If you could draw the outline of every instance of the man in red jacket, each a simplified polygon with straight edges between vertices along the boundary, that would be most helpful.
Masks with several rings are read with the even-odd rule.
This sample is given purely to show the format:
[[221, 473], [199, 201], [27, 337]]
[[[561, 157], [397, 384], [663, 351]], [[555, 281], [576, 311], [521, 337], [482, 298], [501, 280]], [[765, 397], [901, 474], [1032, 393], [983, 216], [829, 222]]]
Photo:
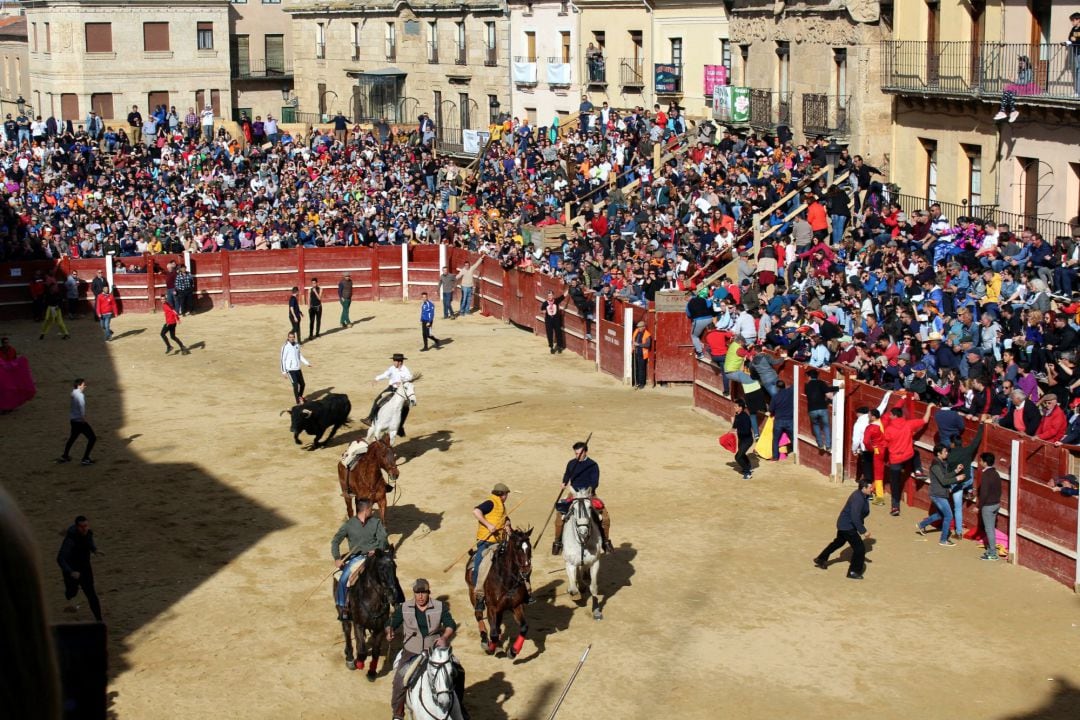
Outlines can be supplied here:
[[1064, 412], [1059, 405], [1057, 396], [1053, 394], [1047, 394], [1040, 403], [1043, 414], [1035, 436], [1049, 442], [1059, 442], [1064, 436], [1068, 427], [1068, 421]]
[[160, 298], [164, 315], [164, 323], [160, 335], [166, 346], [166, 355], [171, 354], [172, 348], [166, 335], [170, 336], [177, 344], [181, 353], [185, 355], [189, 353], [185, 345], [176, 337], [176, 326], [180, 321], [178, 313], [170, 302], [167, 295], [163, 294]]
[[891, 497], [891, 516], [900, 516], [900, 501], [903, 490], [902, 470], [909, 461], [913, 462], [913, 476], [919, 479], [925, 479], [921, 466], [921, 460], [914, 447], [914, 436], [926, 426], [934, 406], [928, 403], [922, 419], [906, 419], [900, 406], [905, 400], [905, 393], [901, 393], [897, 405], [882, 419], [884, 424], [884, 442], [888, 455], [888, 469]]
[[104, 332], [106, 341], [110, 341], [114, 333], [111, 331], [111, 320], [115, 315], [117, 310], [115, 300], [108, 285], [104, 285], [101, 294], [97, 296], [95, 306], [95, 312], [99, 319]]

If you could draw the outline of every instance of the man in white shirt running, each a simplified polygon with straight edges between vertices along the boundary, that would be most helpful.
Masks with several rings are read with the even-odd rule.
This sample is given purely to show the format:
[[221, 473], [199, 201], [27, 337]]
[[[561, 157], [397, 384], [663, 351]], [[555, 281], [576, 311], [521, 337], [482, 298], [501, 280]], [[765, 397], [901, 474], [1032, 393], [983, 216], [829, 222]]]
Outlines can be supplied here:
[[305, 383], [302, 371], [301, 364], [311, 367], [311, 363], [304, 357], [297, 341], [296, 333], [289, 331], [286, 342], [281, 349], [281, 373], [291, 380], [296, 404], [302, 404], [304, 400], [303, 394], [305, 387]]
[[[404, 382], [412, 381], [414, 377], [410, 370], [403, 364], [407, 358], [401, 353], [395, 353], [391, 359], [393, 363], [388, 369], [374, 378], [371, 384], [374, 384], [380, 380], [387, 380], [388, 386], [374, 400], [370, 414], [363, 422], [370, 425], [374, 423], [380, 408], [392, 395], [395, 390]], [[410, 406], [406, 403], [403, 409], [398, 431], [398, 436], [405, 437], [404, 424], [409, 412]]]

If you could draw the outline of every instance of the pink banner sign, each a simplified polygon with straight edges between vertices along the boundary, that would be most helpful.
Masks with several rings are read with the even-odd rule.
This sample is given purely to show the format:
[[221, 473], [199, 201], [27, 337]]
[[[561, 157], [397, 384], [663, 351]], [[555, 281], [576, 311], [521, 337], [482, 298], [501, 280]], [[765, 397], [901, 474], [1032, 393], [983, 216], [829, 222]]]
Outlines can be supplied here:
[[704, 93], [705, 97], [712, 97], [714, 86], [724, 86], [728, 85], [728, 69], [722, 65], [704, 65]]

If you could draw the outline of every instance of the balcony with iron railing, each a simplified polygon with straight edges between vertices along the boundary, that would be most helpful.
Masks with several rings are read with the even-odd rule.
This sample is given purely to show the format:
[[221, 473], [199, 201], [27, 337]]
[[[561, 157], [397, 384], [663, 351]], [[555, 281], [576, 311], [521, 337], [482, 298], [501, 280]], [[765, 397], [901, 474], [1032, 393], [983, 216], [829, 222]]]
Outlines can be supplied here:
[[537, 57], [533, 56], [513, 56], [512, 79], [516, 86], [530, 87], [538, 85], [538, 66]]
[[[1080, 81], [1076, 74], [1074, 48], [1056, 44], [945, 42], [905, 41], [884, 41], [882, 48], [882, 90], [899, 94], [997, 100], [1008, 86], [1012, 86], [1018, 103], [1080, 107]], [[1021, 71], [1021, 58], [1029, 62], [1030, 72], [1024, 77]]]
[[750, 114], [748, 124], [755, 129], [766, 130], [771, 130], [780, 125], [791, 126], [792, 114], [792, 93], [788, 91], [778, 91], [758, 89], [750, 89]]
[[317, 42], [315, 45], [315, 59], [325, 59], [326, 55], [326, 44], [323, 42]]
[[810, 93], [803, 93], [802, 98], [802, 125], [804, 134], [808, 136], [818, 135], [836, 137], [847, 136], [849, 132], [848, 119], [848, 96]]
[[385, 57], [387, 61], [396, 61], [397, 57], [397, 47], [396, 42], [391, 42], [387, 41], [385, 44]]
[[491, 47], [485, 46], [485, 66], [489, 67], [493, 67], [497, 66], [498, 60], [496, 47]]
[[602, 87], [607, 85], [606, 74], [606, 68], [607, 58], [603, 55], [599, 53], [596, 53], [587, 55], [586, 62], [586, 71], [587, 83], [589, 86]]
[[467, 46], [463, 44], [457, 44], [455, 47], [455, 65], [467, 65]]
[[427, 62], [430, 64], [439, 64], [439, 50], [437, 42], [427, 41]]
[[268, 62], [264, 59], [258, 59], [250, 60], [245, 58], [241, 61], [235, 62], [231, 68], [231, 75], [233, 79], [243, 80], [266, 79], [286, 79], [293, 77], [293, 66], [291, 60], [286, 59]]
[[640, 88], [644, 87], [644, 61], [640, 58], [624, 58], [620, 60], [620, 85], [625, 88]]

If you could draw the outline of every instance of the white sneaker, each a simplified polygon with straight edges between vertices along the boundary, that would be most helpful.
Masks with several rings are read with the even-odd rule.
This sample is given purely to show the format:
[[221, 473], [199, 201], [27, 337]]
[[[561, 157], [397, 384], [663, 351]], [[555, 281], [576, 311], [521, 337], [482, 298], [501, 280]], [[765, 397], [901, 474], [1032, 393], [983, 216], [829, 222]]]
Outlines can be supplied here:
[[1003, 111], [999, 111], [993, 118], [994, 122], [1004, 120], [1009, 116]]
[[1016, 110], [1014, 110], [1009, 113], [1008, 119], [1009, 123], [1014, 123], [1018, 117], [1020, 113]]

